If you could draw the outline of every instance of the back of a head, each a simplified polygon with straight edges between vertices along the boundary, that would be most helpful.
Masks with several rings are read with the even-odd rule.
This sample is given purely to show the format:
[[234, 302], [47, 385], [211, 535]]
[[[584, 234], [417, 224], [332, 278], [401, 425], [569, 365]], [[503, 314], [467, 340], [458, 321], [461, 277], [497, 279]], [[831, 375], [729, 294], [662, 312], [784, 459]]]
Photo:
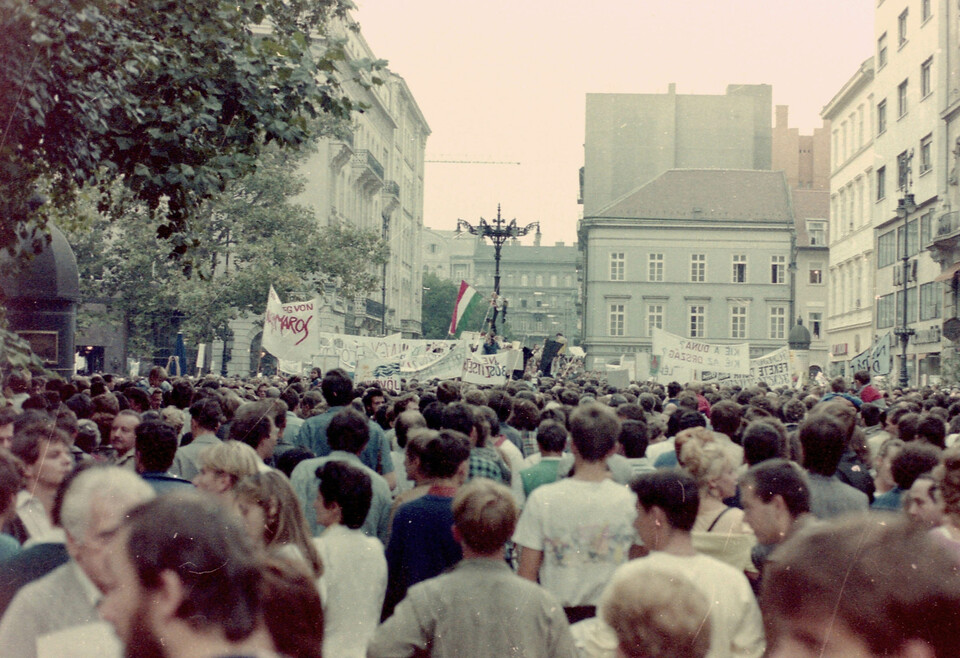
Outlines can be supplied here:
[[939, 464], [942, 452], [938, 447], [917, 442], [906, 444], [894, 458], [891, 463], [891, 474], [894, 481], [899, 488], [905, 491], [910, 489], [917, 477], [932, 470]]
[[349, 404], [353, 398], [353, 383], [349, 376], [340, 367], [327, 372], [324, 376], [321, 382], [321, 390], [324, 398], [330, 407], [345, 406]]
[[537, 428], [540, 417], [540, 412], [534, 402], [524, 399], [518, 399], [514, 402], [511, 422], [512, 426], [519, 430], [526, 431], [531, 431]]
[[470, 448], [469, 439], [461, 433], [446, 429], [437, 433], [425, 443], [421, 457], [420, 469], [425, 476], [435, 478], [449, 478], [455, 475], [460, 467], [470, 456]]
[[648, 511], [654, 507], [658, 507], [663, 510], [671, 527], [677, 530], [688, 532], [692, 529], [699, 509], [699, 492], [697, 484], [693, 477], [687, 473], [678, 469], [662, 469], [655, 472], [642, 474], [631, 483], [631, 488], [636, 495], [640, 505]]
[[945, 448], [946, 427], [942, 419], [932, 414], [928, 414], [921, 419], [917, 427], [916, 438], [926, 441], [928, 443], [941, 449]]
[[566, 447], [568, 436], [565, 426], [559, 422], [547, 420], [538, 425], [536, 439], [541, 452], [549, 452], [553, 453], [562, 452]]
[[248, 445], [237, 441], [227, 440], [206, 447], [200, 452], [199, 461], [202, 467], [220, 472], [232, 476], [234, 483], [242, 478], [257, 473], [260, 461], [256, 452]]
[[502, 485], [486, 478], [476, 478], [459, 489], [452, 503], [454, 522], [465, 544], [479, 553], [488, 555], [501, 551], [514, 532], [519, 514], [519, 509], [511, 491]]
[[419, 428], [426, 428], [427, 424], [423, 415], [418, 411], [411, 410], [402, 412], [398, 415], [394, 424], [395, 433], [398, 445], [402, 448], [406, 448], [408, 435], [411, 430]]
[[860, 406], [859, 412], [865, 426], [870, 427], [878, 424], [881, 414], [881, 409], [876, 405], [872, 403], [865, 403]]
[[749, 424], [743, 434], [742, 441], [745, 462], [749, 465], [758, 464], [766, 460], [779, 458], [784, 456], [784, 444], [782, 436], [773, 424], [762, 420], [756, 420]]
[[714, 430], [724, 434], [732, 438], [736, 436], [740, 428], [742, 420], [742, 409], [740, 405], [731, 400], [722, 400], [711, 406], [710, 413], [711, 424]]
[[482, 434], [481, 430], [477, 427], [478, 423], [478, 418], [477, 414], [472, 406], [466, 403], [460, 402], [454, 402], [446, 406], [443, 410], [441, 425], [443, 429], [453, 430], [466, 436], [470, 435], [472, 431], [476, 429], [478, 437]]
[[603, 594], [599, 607], [600, 616], [616, 632], [621, 656], [625, 658], [642, 658], [676, 656], [687, 658], [704, 658], [710, 650], [711, 626], [710, 605], [703, 593], [686, 577], [679, 573], [659, 571], [652, 567], [644, 569], [632, 569], [617, 573]]
[[217, 501], [203, 497], [195, 492], [167, 494], [133, 510], [125, 526], [127, 533], [127, 555], [133, 564], [141, 586], [151, 591], [159, 589], [164, 573], [174, 573], [180, 579], [183, 599], [175, 612], [176, 617], [196, 630], [217, 629], [232, 643], [247, 637], [257, 628], [260, 617], [260, 564], [251, 541], [235, 516]]
[[368, 420], [359, 412], [348, 407], [337, 413], [331, 420], [327, 429], [327, 437], [330, 448], [334, 450], [339, 450], [358, 455], [364, 448], [369, 440], [370, 432]]
[[768, 503], [777, 495], [781, 496], [790, 515], [794, 518], [810, 511], [810, 492], [805, 476], [796, 464], [786, 459], [769, 459], [753, 466], [741, 477], [741, 485], [750, 487], [755, 495], [764, 503]]
[[644, 458], [648, 443], [647, 425], [643, 422], [638, 420], [623, 420], [618, 438], [618, 441], [622, 447], [624, 454], [627, 458], [635, 459]]
[[0, 448], [0, 516], [5, 516], [10, 511], [6, 506], [9, 501], [12, 505], [14, 498], [24, 485], [24, 465], [21, 460], [5, 449]]
[[438, 385], [436, 393], [437, 398], [442, 404], [446, 405], [458, 401], [460, 398], [460, 389], [456, 382], [445, 380]]
[[620, 420], [610, 407], [593, 402], [579, 405], [572, 413], [570, 417], [570, 431], [572, 443], [581, 458], [588, 462], [597, 462], [606, 458], [615, 447], [620, 428]]
[[216, 398], [208, 397], [197, 401], [190, 406], [189, 411], [191, 418], [202, 428], [212, 433], [217, 430], [222, 420], [222, 410], [219, 402]]
[[372, 501], [372, 483], [369, 475], [364, 471], [346, 462], [334, 460], [326, 463], [316, 470], [316, 477], [320, 479], [319, 491], [328, 507], [335, 503], [340, 505], [342, 513], [342, 524], [349, 528], [356, 529], [362, 526], [370, 509]]
[[898, 436], [906, 442], [913, 441], [916, 437], [921, 418], [920, 414], [912, 412], [902, 414], [897, 421]]
[[164, 473], [169, 470], [173, 462], [178, 445], [178, 438], [175, 429], [164, 422], [156, 421], [147, 421], [138, 425], [136, 430], [135, 451], [144, 472], [157, 472]]
[[[251, 413], [238, 413], [230, 425], [229, 439], [245, 443], [255, 450], [262, 441], [269, 438], [272, 432], [272, 422], [267, 415]], [[248, 405], [242, 405], [241, 410]]]
[[504, 390], [494, 390], [489, 393], [487, 403], [496, 413], [501, 423], [505, 423], [512, 413], [514, 402], [513, 398]]
[[705, 487], [722, 475], [725, 470], [732, 467], [724, 449], [713, 440], [705, 441], [698, 437], [684, 442], [678, 456], [679, 462], [686, 471], [692, 475], [700, 487]]
[[813, 473], [829, 477], [835, 473], [845, 449], [845, 441], [844, 430], [836, 418], [831, 415], [822, 413], [813, 413], [800, 425], [799, 432], [800, 443], [803, 447], [804, 459], [803, 466]]
[[955, 557], [926, 533], [910, 526], [906, 519], [887, 514], [881, 519], [875, 514], [854, 516], [815, 526], [790, 538], [773, 554], [765, 569], [760, 601], [768, 631], [768, 649], [776, 650], [778, 642], [793, 622], [800, 622], [811, 627], [834, 628], [834, 633], [850, 635], [864, 643], [870, 655], [907, 655], [901, 651], [911, 642], [930, 651], [910, 654], [945, 658], [960, 655], [960, 635], [956, 631], [956, 616], [960, 606], [960, 576]]

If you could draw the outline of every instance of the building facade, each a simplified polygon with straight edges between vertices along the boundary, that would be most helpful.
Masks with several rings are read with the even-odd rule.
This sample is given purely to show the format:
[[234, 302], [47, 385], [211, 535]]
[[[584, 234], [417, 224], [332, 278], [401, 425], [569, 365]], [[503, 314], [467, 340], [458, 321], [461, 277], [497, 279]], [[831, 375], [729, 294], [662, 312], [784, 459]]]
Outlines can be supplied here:
[[705, 168], [761, 170], [771, 170], [772, 87], [768, 85], [729, 85], [724, 95], [676, 94], [676, 85], [670, 84], [667, 94], [586, 94], [584, 163], [581, 196], [584, 216], [594, 216], [602, 208], [668, 170]]
[[876, 104], [874, 94], [874, 59], [869, 58], [822, 110], [821, 116], [831, 124], [830, 212], [828, 229], [829, 251], [829, 275], [833, 283], [829, 289], [827, 325], [826, 331], [830, 348], [830, 360], [827, 370], [829, 376], [849, 376], [848, 361], [871, 345], [874, 339], [874, 281], [876, 270], [874, 244], [874, 137], [876, 133]]
[[794, 245], [794, 215], [784, 172], [698, 169], [669, 171], [592, 215], [585, 215], [578, 228], [584, 280], [583, 319], [583, 346], [588, 356], [588, 368], [618, 361], [621, 355], [652, 350], [652, 328], [717, 343], [749, 343], [753, 358], [785, 345], [794, 314], [792, 288], [795, 281], [789, 267]]
[[[404, 79], [388, 69], [376, 73], [384, 82], [372, 85], [371, 75], [361, 71], [362, 84], [344, 64], [341, 89], [350, 99], [362, 103], [366, 110], [354, 114], [352, 123], [340, 138], [321, 139], [300, 172], [307, 178], [306, 189], [295, 201], [314, 209], [319, 228], [345, 223], [382, 234], [390, 249], [389, 263], [377, 273], [382, 285], [374, 293], [355, 299], [343, 299], [333, 290], [323, 297], [319, 329], [339, 333], [374, 335], [401, 333], [409, 338], [421, 336], [423, 194], [425, 144], [431, 130]], [[213, 345], [213, 371], [246, 375], [259, 357], [262, 316], [246, 316], [231, 323], [233, 338], [225, 345], [219, 341]], [[355, 24], [348, 20], [330, 24], [331, 37], [344, 39], [347, 56], [350, 60], [377, 59]], [[230, 357], [224, 368], [224, 354]]]
[[[508, 301], [507, 318], [508, 336], [528, 346], [542, 344], [543, 339], [562, 333], [572, 342], [578, 342], [579, 328], [579, 301], [578, 246], [557, 242], [552, 246], [541, 246], [539, 235], [532, 245], [523, 245], [517, 240], [510, 240], [502, 247], [500, 269], [500, 295]], [[458, 283], [463, 279], [474, 286], [484, 298], [489, 298], [494, 288], [495, 266], [494, 248], [479, 237], [464, 233], [426, 228], [424, 232], [423, 270]]]

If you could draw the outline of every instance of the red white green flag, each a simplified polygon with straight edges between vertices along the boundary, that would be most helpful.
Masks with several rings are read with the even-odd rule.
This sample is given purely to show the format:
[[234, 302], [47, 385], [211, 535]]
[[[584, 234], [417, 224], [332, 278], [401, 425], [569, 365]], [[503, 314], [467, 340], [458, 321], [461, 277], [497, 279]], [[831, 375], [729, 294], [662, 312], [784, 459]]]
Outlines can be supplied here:
[[461, 281], [460, 287], [453, 313], [449, 330], [449, 334], [459, 338], [461, 333], [469, 327], [478, 330], [482, 325], [485, 310], [483, 297], [475, 289], [464, 281]]

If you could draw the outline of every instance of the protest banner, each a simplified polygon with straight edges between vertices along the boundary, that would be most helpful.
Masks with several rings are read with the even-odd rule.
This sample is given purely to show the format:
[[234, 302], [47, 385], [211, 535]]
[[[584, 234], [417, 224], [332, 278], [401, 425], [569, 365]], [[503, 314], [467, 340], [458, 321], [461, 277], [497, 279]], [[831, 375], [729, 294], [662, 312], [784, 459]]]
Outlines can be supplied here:
[[734, 384], [744, 387], [753, 386], [763, 381], [772, 388], [792, 386], [792, 374], [790, 363], [789, 347], [785, 346], [750, 361], [750, 371], [748, 375], [706, 371], [700, 372], [700, 379], [705, 382], [725, 383]]
[[891, 333], [890, 331], [873, 343], [870, 347], [854, 357], [850, 360], [851, 372], [855, 372], [866, 369], [875, 375], [889, 375], [892, 369]]
[[398, 394], [401, 389], [401, 369], [399, 361], [375, 359], [365, 359], [358, 363], [354, 378], [355, 382], [368, 384], [373, 383], [379, 385], [381, 389], [392, 394]]
[[279, 359], [291, 360], [310, 361], [317, 349], [317, 318], [320, 305], [318, 297], [307, 301], [283, 304], [271, 285], [264, 320], [262, 347]]
[[512, 374], [513, 370], [517, 368], [522, 357], [522, 352], [510, 350], [491, 355], [485, 355], [478, 353], [468, 353], [463, 360], [461, 381], [483, 385], [503, 385]]
[[686, 367], [701, 371], [711, 371], [746, 375], [750, 372], [749, 343], [727, 344], [710, 343], [696, 339], [681, 337], [654, 327], [653, 332], [653, 353], [659, 357], [659, 367]]
[[606, 377], [608, 385], [617, 387], [619, 389], [624, 389], [628, 387], [630, 382], [629, 372], [627, 367], [606, 365]]

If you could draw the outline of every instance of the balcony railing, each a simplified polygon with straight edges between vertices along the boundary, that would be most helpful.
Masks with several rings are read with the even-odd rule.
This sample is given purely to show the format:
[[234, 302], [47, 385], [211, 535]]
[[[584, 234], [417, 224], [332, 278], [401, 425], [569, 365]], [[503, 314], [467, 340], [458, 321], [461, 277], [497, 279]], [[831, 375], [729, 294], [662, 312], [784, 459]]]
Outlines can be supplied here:
[[960, 211], [953, 211], [944, 214], [938, 217], [936, 234], [933, 240], [953, 235], [960, 231]]

